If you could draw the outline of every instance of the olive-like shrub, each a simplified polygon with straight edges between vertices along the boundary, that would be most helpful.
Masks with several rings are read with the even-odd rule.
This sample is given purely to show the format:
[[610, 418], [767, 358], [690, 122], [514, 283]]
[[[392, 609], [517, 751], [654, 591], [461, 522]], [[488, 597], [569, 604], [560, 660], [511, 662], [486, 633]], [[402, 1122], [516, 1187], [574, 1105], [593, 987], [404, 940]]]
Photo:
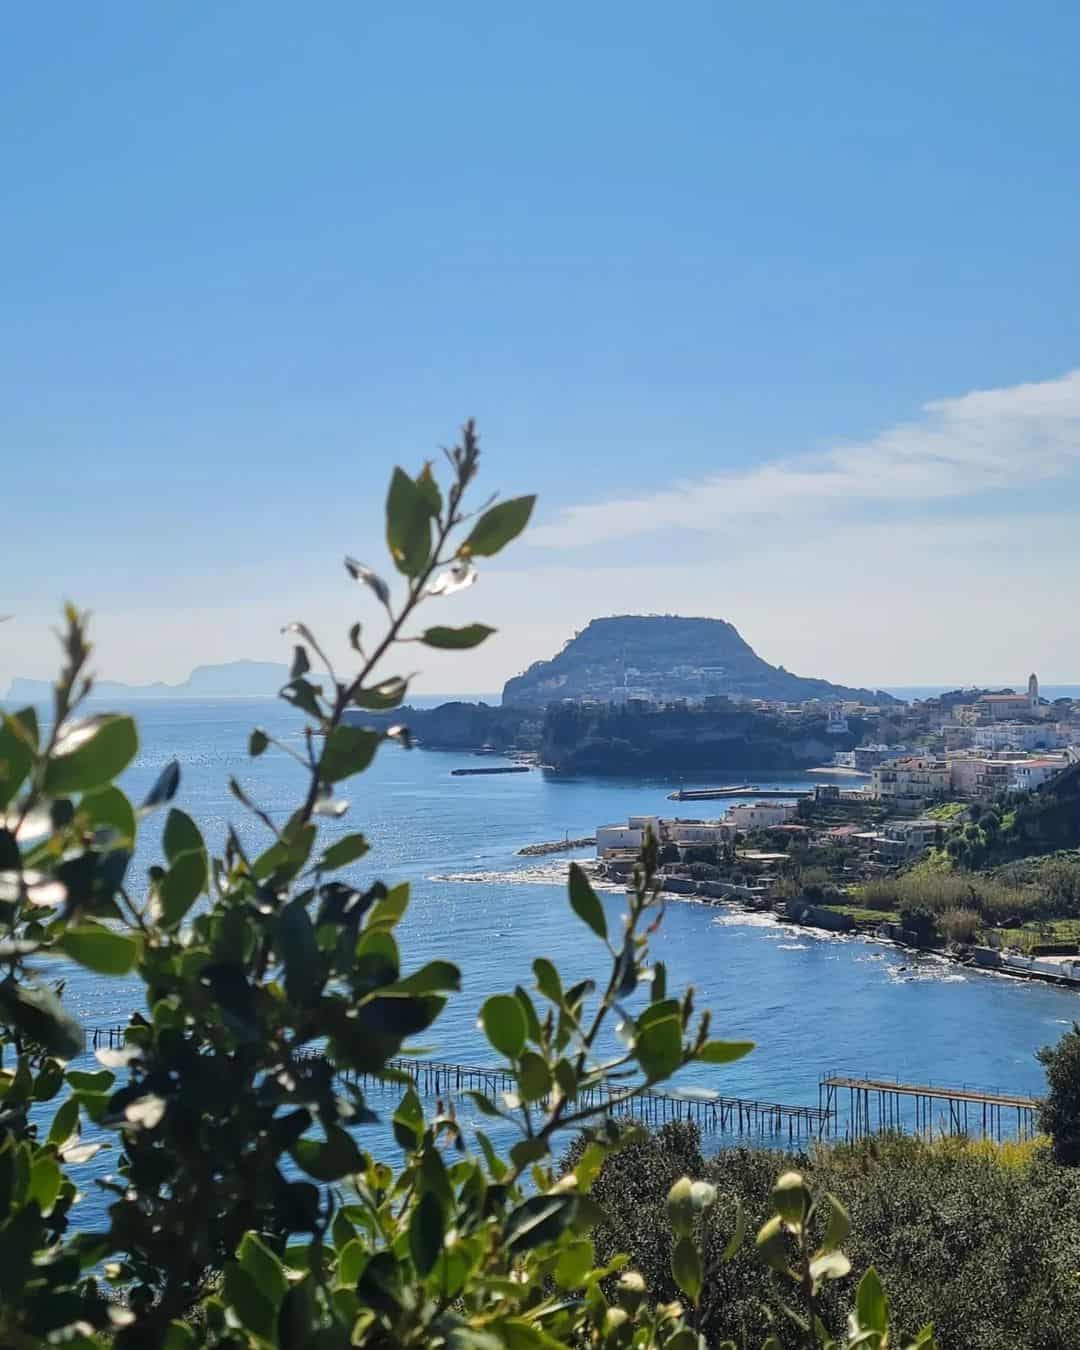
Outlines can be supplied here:
[[[569, 904], [594, 941], [601, 977], [567, 986], [550, 960], [536, 959], [533, 984], [487, 998], [478, 1021], [517, 1091], [474, 1103], [515, 1135], [503, 1156], [481, 1130], [467, 1137], [449, 1105], [430, 1113], [394, 1060], [460, 989], [459, 969], [445, 959], [408, 969], [394, 935], [409, 899], [407, 885], [354, 885], [348, 869], [369, 850], [362, 833], [324, 829], [349, 811], [348, 787], [388, 742], [409, 743], [406, 727], [364, 725], [363, 714], [392, 710], [404, 701], [409, 680], [383, 668], [401, 642], [448, 650], [476, 648], [492, 630], [416, 621], [420, 608], [441, 607], [527, 525], [532, 497], [465, 507], [480, 459], [472, 424], [452, 451], [444, 488], [426, 463], [415, 477], [396, 468], [386, 498], [386, 536], [397, 585], [350, 557], [344, 567], [386, 621], [374, 638], [357, 623], [348, 634], [354, 670], [336, 670], [311, 630], [297, 622], [291, 676], [280, 693], [304, 721], [300, 752], [254, 729], [249, 754], [292, 753], [302, 760], [305, 786], [291, 815], [274, 818], [235, 780], [231, 793], [265, 828], [266, 847], [252, 855], [231, 827], [214, 853], [196, 822], [172, 804], [181, 776], [173, 763], [138, 806], [115, 784], [139, 745], [131, 718], [90, 712], [86, 619], [69, 608], [51, 718], [41, 724], [30, 707], [2, 716], [0, 739], [0, 1341], [4, 1347], [279, 1347], [283, 1350], [405, 1346], [529, 1350], [560, 1346], [703, 1347], [697, 1315], [711, 1276], [699, 1242], [702, 1215], [716, 1202], [712, 1186], [678, 1180], [668, 1201], [678, 1299], [657, 1303], [623, 1256], [598, 1265], [589, 1233], [604, 1216], [589, 1190], [605, 1160], [633, 1135], [618, 1106], [696, 1062], [724, 1066], [752, 1047], [713, 1037], [708, 1012], [695, 1013], [692, 991], [673, 993], [647, 945], [657, 919], [655, 842], [644, 848], [617, 932], [581, 869], [570, 869]], [[814, 1201], [797, 1173], [779, 1179], [758, 1249], [792, 1286], [784, 1343], [835, 1344], [816, 1312], [822, 1284], [847, 1277], [844, 1208], [826, 1195]], [[58, 958], [102, 975], [137, 978], [145, 1004], [131, 1013], [122, 1048], [100, 1051], [96, 1068], [74, 1067], [85, 1038], [58, 991]], [[89, 1232], [78, 1227], [78, 1176], [104, 1131], [119, 1147], [105, 1225]], [[860, 1281], [843, 1343], [880, 1348], [889, 1342], [886, 1301], [871, 1270]], [[363, 1079], [398, 1082], [393, 1159], [364, 1150], [365, 1127], [376, 1119]], [[128, 875], [136, 836], [163, 818], [160, 861], [143, 881]], [[569, 1137], [581, 1137], [575, 1169], [561, 1170], [554, 1148]], [[619, 1024], [619, 1051], [607, 1054], [609, 1024]], [[737, 1224], [722, 1261], [742, 1242]]]

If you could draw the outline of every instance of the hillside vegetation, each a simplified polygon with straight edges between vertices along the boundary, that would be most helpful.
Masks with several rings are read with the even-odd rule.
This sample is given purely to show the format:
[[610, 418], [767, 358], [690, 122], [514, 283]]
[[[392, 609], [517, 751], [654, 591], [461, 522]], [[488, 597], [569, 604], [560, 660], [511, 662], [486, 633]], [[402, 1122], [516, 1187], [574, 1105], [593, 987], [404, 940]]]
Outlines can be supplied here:
[[[895, 1137], [815, 1149], [810, 1156], [786, 1156], [765, 1148], [725, 1149], [706, 1159], [695, 1125], [670, 1124], [606, 1160], [593, 1191], [607, 1218], [594, 1234], [598, 1258], [626, 1251], [661, 1298], [678, 1296], [671, 1274], [672, 1240], [664, 1222], [665, 1199], [673, 1182], [684, 1174], [717, 1187], [717, 1204], [705, 1217], [700, 1241], [715, 1273], [703, 1298], [699, 1325], [711, 1345], [730, 1337], [737, 1345], [759, 1346], [770, 1327], [764, 1308], [783, 1291], [783, 1281], [742, 1250], [728, 1264], [715, 1259], [723, 1247], [738, 1204], [752, 1229], [766, 1212], [776, 1167], [797, 1166], [810, 1184], [839, 1197], [851, 1215], [854, 1236], [848, 1247], [855, 1277], [872, 1263], [887, 1287], [897, 1323], [912, 1328], [931, 1320], [942, 1350], [1063, 1350], [1077, 1345], [1080, 1320], [1080, 1181], [1075, 1170], [1055, 1165], [1045, 1144], [970, 1143], [954, 1138], [932, 1143]], [[829, 1286], [822, 1302], [823, 1321], [834, 1331], [842, 1328], [847, 1279]], [[782, 1346], [796, 1344], [780, 1328]]]

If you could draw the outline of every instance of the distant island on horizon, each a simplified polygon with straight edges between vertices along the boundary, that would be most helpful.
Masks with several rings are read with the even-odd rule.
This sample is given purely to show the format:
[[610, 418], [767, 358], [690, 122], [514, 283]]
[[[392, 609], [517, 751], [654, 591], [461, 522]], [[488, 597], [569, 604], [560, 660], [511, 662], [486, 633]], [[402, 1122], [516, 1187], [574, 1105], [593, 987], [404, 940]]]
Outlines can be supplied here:
[[[1024, 682], [887, 684], [873, 689], [835, 683], [822, 678], [799, 676], [758, 656], [733, 625], [721, 619], [660, 615], [621, 615], [594, 619], [570, 638], [553, 658], [535, 661], [524, 672], [506, 681], [500, 694], [436, 693], [412, 697], [414, 704], [482, 702], [494, 706], [540, 707], [563, 700], [617, 702], [643, 699], [650, 702], [720, 696], [798, 701], [809, 699], [856, 701], [868, 703], [908, 702], [962, 689], [1021, 688]], [[274, 698], [290, 677], [287, 664], [245, 658], [196, 666], [186, 680], [173, 684], [161, 681], [142, 684], [102, 678], [94, 683], [93, 700], [243, 699]], [[2, 696], [5, 702], [36, 702], [50, 698], [52, 683], [47, 680], [15, 676]], [[1080, 681], [1055, 686], [1063, 692], [1080, 692]]]
[[[95, 699], [151, 700], [185, 698], [247, 698], [274, 697], [289, 677], [289, 668], [286, 664], [242, 659], [226, 663], [201, 665], [194, 668], [186, 681], [178, 684], [155, 682], [148, 684], [133, 684], [107, 679], [95, 681], [92, 694]], [[50, 696], [52, 685], [50, 681], [17, 677], [12, 680], [4, 699], [9, 701], [24, 700], [34, 702]]]

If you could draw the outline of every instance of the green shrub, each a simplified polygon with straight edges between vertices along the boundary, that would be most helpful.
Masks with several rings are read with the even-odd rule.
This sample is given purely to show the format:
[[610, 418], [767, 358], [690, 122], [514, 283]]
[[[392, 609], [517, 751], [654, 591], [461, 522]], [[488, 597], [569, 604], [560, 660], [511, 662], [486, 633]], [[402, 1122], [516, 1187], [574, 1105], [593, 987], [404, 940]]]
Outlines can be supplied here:
[[[592, 1191], [608, 1216], [595, 1233], [598, 1258], [625, 1251], [663, 1298], [672, 1295], [669, 1236], [663, 1222], [663, 1190], [680, 1170], [716, 1187], [717, 1199], [701, 1241], [706, 1252], [721, 1249], [733, 1215], [741, 1209], [750, 1228], [767, 1220], [777, 1166], [798, 1168], [814, 1192], [835, 1194], [851, 1217], [852, 1235], [845, 1248], [857, 1275], [872, 1265], [888, 1289], [895, 1319], [902, 1326], [917, 1327], [932, 1318], [940, 1346], [962, 1350], [1058, 1350], [1075, 1344], [1080, 1315], [1080, 1288], [1074, 1274], [1080, 1263], [1080, 1180], [1074, 1172], [1056, 1166], [1038, 1144], [1003, 1147], [951, 1139], [929, 1144], [915, 1138], [887, 1137], [846, 1145], [816, 1147], [807, 1155], [779, 1155], [770, 1148], [727, 1148], [705, 1159], [695, 1126], [680, 1124], [668, 1126], [607, 1161]], [[783, 1293], [783, 1282], [744, 1251], [717, 1267], [699, 1323], [710, 1345], [729, 1337], [737, 1344], [757, 1345], [771, 1326], [767, 1311]], [[818, 1308], [827, 1326], [837, 1332], [843, 1325], [849, 1282], [842, 1278], [825, 1291]], [[782, 1346], [800, 1344], [780, 1331]]]
[[1080, 1023], [1074, 1022], [1073, 1027], [1055, 1045], [1042, 1048], [1037, 1055], [1046, 1072], [1048, 1089], [1040, 1110], [1039, 1127], [1050, 1138], [1055, 1159], [1061, 1164], [1072, 1167], [1080, 1163]]
[[[414, 476], [395, 469], [387, 498], [386, 533], [397, 586], [350, 558], [345, 569], [387, 619], [382, 633], [350, 630], [355, 670], [334, 669], [315, 635], [300, 623], [285, 699], [304, 721], [299, 752], [255, 728], [248, 752], [300, 757], [306, 782], [291, 814], [275, 820], [234, 780], [231, 794], [265, 831], [265, 848], [249, 854], [232, 828], [214, 852], [196, 822], [172, 805], [180, 770], [172, 763], [138, 808], [114, 784], [139, 747], [131, 718], [87, 713], [89, 649], [84, 618], [68, 609], [51, 728], [26, 709], [0, 719], [0, 1051], [0, 1345], [18, 1350], [54, 1344], [142, 1349], [405, 1346], [484, 1350], [591, 1345], [681, 1350], [702, 1345], [696, 1329], [719, 1266], [745, 1255], [736, 1218], [730, 1251], [702, 1246], [718, 1194], [678, 1177], [665, 1202], [676, 1300], [658, 1303], [622, 1256], [598, 1265], [591, 1235], [604, 1216], [590, 1190], [598, 1170], [634, 1135], [615, 1108], [696, 1062], [722, 1067], [752, 1047], [715, 1038], [691, 991], [669, 991], [664, 966], [650, 957], [647, 937], [657, 921], [655, 840], [647, 839], [617, 926], [576, 864], [570, 867], [569, 904], [595, 947], [600, 978], [566, 986], [550, 961], [536, 959], [533, 984], [490, 996], [478, 1011], [492, 1056], [518, 1086], [495, 1100], [473, 1092], [475, 1108], [507, 1127], [515, 1141], [502, 1157], [481, 1130], [468, 1139], [448, 1105], [426, 1113], [409, 1080], [390, 1061], [433, 1024], [462, 979], [445, 959], [408, 970], [394, 933], [410, 899], [407, 885], [353, 886], [346, 869], [369, 848], [360, 831], [326, 837], [322, 825], [348, 813], [350, 784], [390, 742], [409, 744], [404, 728], [370, 728], [346, 715], [400, 706], [410, 681], [383, 669], [384, 658], [403, 640], [438, 649], [472, 649], [492, 632], [485, 625], [416, 624], [419, 608], [442, 604], [526, 526], [532, 497], [465, 510], [479, 452], [469, 424], [442, 489], [427, 464]], [[843, 1212], [792, 1173], [777, 1181], [758, 1250], [782, 1268], [787, 1322], [805, 1343], [824, 1344], [811, 1319], [847, 1268]], [[140, 982], [145, 1005], [131, 1016], [122, 1049], [99, 1052], [100, 1071], [68, 1069], [84, 1038], [50, 977], [57, 957]], [[96, 1147], [79, 1138], [88, 1120], [120, 1150], [106, 1224], [93, 1233], [75, 1230], [73, 1165]], [[402, 1086], [391, 1124], [399, 1155], [390, 1162], [364, 1150], [364, 1127], [375, 1119], [362, 1085], [366, 1075]], [[850, 1337], [877, 1350], [888, 1340], [887, 1305], [871, 1271], [852, 1300]], [[143, 889], [127, 875], [137, 836], [163, 818], [161, 859]], [[564, 1136], [580, 1139], [573, 1171], [560, 1171], [554, 1152]], [[620, 1023], [622, 1050], [601, 1054], [611, 1023]], [[60, 1104], [41, 1128], [31, 1113], [50, 1100]], [[837, 1215], [826, 1231], [803, 1211]]]

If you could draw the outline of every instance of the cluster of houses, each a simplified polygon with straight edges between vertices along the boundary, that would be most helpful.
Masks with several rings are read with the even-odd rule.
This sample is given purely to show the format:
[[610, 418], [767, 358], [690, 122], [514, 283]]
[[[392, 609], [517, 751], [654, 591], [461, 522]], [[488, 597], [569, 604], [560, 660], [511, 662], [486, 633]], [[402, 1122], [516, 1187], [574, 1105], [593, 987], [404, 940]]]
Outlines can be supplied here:
[[[911, 744], [871, 744], [836, 753], [831, 771], [868, 778], [863, 786], [844, 788], [834, 784], [818, 786], [811, 795], [825, 812], [802, 811], [796, 794], [789, 800], [740, 801], [731, 805], [720, 819], [707, 821], [632, 815], [626, 824], [601, 825], [596, 830], [597, 856], [616, 868], [637, 854], [647, 828], [663, 844], [686, 848], [732, 845], [751, 832], [767, 829], [798, 833], [809, 843], [842, 846], [856, 857], [862, 871], [897, 867], [942, 842], [946, 827], [931, 811], [943, 801], [980, 802], [1011, 793], [1037, 789], [1080, 758], [1080, 726], [1059, 716], [1063, 709], [1040, 698], [1037, 677], [1032, 674], [1025, 694], [982, 694], [969, 702], [926, 700], [909, 713]], [[856, 806], [847, 819], [828, 819], [830, 804]], [[741, 848], [738, 857], [768, 863], [774, 856]], [[847, 706], [834, 704], [829, 721], [846, 720]], [[884, 823], [867, 829], [867, 817], [884, 817]]]
[[1076, 759], [1080, 730], [1072, 721], [1055, 720], [1053, 707], [1040, 698], [1037, 676], [1031, 675], [1026, 694], [985, 694], [971, 701], [933, 708], [940, 700], [928, 700], [918, 706], [920, 717], [938, 712], [938, 722], [922, 738], [934, 746], [934, 753], [912, 750], [903, 745], [868, 745], [834, 755], [834, 767], [871, 775], [866, 794], [902, 813], [920, 809], [925, 803], [951, 798], [981, 800], [1040, 787]]

